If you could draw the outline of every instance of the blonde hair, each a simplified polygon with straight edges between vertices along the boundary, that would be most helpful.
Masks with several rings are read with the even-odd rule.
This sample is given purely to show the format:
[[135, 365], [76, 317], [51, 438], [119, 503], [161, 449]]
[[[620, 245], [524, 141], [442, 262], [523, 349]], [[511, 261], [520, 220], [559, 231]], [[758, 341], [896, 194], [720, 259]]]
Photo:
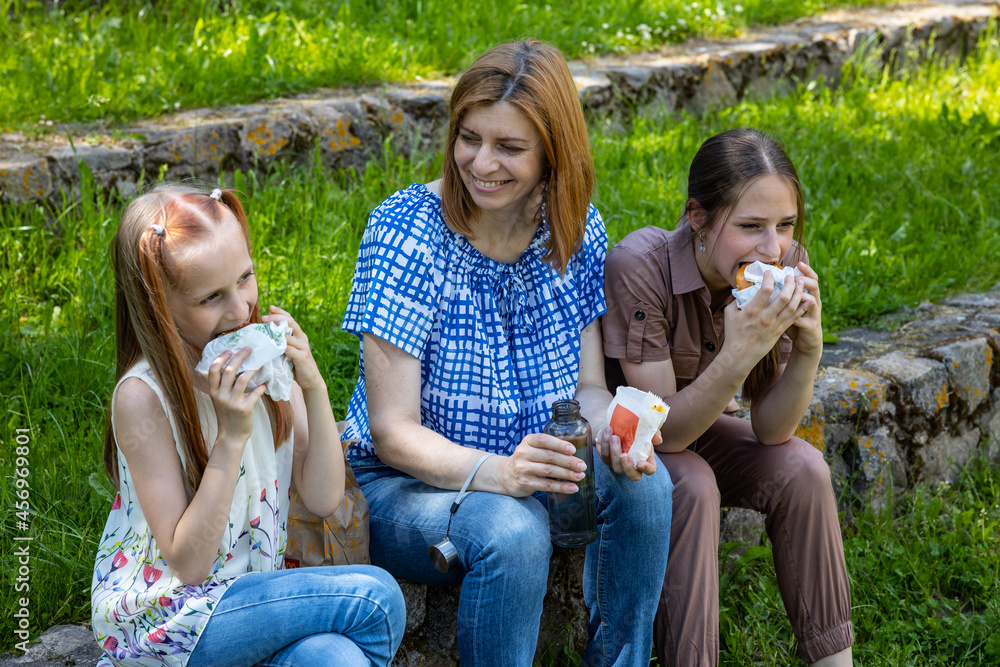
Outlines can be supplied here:
[[[232, 190], [223, 190], [217, 200], [203, 190], [183, 185], [161, 185], [132, 201], [125, 210], [109, 250], [115, 283], [116, 384], [141, 357], [147, 360], [161, 388], [178, 430], [181, 448], [185, 455], [185, 476], [191, 492], [197, 490], [208, 459], [208, 453], [194, 396], [192, 374], [201, 352], [181, 337], [167, 304], [167, 290], [176, 284], [176, 276], [171, 276], [166, 261], [168, 255], [210, 234], [215, 228], [235, 220], [251, 250], [246, 214], [237, 196]], [[275, 449], [289, 437], [292, 423], [291, 407], [287, 402], [276, 402], [266, 395], [261, 397], [270, 416]], [[113, 482], [118, 485], [118, 450], [111, 422], [111, 409], [109, 404], [105, 436], [104, 465]], [[260, 322], [259, 308], [255, 304], [250, 322]]]
[[471, 226], [479, 211], [464, 184], [454, 159], [455, 146], [463, 117], [471, 109], [507, 102], [524, 114], [540, 133], [549, 169], [547, 191], [543, 196], [550, 233], [544, 258], [549, 265], [561, 272], [565, 270], [571, 256], [582, 244], [595, 177], [587, 130], [577, 90], [565, 59], [555, 47], [532, 40], [501, 44], [487, 51], [462, 75], [451, 96], [451, 113], [446, 146], [441, 194], [444, 213], [450, 225], [462, 235], [474, 237]]

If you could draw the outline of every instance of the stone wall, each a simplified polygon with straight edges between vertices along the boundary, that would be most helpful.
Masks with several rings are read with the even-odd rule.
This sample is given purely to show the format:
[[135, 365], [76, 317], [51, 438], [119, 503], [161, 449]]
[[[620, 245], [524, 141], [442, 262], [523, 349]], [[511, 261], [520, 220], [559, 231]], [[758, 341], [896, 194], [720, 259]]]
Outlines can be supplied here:
[[[305, 162], [318, 145], [323, 163], [332, 169], [355, 169], [380, 156], [387, 144], [399, 156], [423, 149], [438, 150], [453, 80], [443, 80], [411, 85], [387, 86], [365, 90], [326, 91], [258, 104], [190, 110], [111, 131], [93, 126], [59, 125], [40, 134], [16, 133], [0, 134], [0, 202], [41, 201], [61, 207], [64, 196], [79, 197], [79, 164], [86, 165], [101, 190], [132, 196], [143, 173], [148, 181], [164, 169], [170, 179], [195, 178], [211, 181], [234, 170], [265, 169], [275, 160]], [[749, 96], [765, 96], [820, 77], [832, 86], [839, 82], [842, 66], [860, 49], [876, 49], [885, 62], [895, 62], [915, 49], [961, 57], [975, 47], [979, 34], [999, 16], [997, 3], [968, 0], [940, 0], [936, 3], [827, 14], [805, 19], [730, 42], [693, 43], [652, 53], [570, 63], [584, 107], [589, 114], [631, 113], [645, 109], [699, 113], [708, 108], [732, 103]]]

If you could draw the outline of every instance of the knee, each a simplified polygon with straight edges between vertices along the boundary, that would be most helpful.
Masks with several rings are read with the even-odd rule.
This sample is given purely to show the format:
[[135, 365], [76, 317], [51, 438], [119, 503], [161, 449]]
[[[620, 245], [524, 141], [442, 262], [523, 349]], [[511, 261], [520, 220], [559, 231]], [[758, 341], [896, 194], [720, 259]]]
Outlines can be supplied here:
[[398, 642], [402, 638], [406, 623], [406, 608], [404, 596], [397, 582], [393, 576], [381, 568], [373, 566], [360, 566], [361, 570], [357, 573], [358, 581], [358, 591], [365, 591], [365, 597], [385, 615], [385, 620], [390, 638]]
[[501, 562], [504, 569], [542, 571], [547, 573], [547, 565], [552, 552], [547, 511], [538, 501], [532, 498], [515, 498], [500, 496], [500, 506], [496, 512], [484, 517], [473, 526], [476, 535], [472, 541], [480, 543], [481, 557]]
[[831, 471], [821, 452], [805, 441], [794, 437], [790, 444], [794, 446], [787, 468], [789, 477], [786, 485], [793, 494], [800, 494], [811, 495], [821, 490], [832, 489]]

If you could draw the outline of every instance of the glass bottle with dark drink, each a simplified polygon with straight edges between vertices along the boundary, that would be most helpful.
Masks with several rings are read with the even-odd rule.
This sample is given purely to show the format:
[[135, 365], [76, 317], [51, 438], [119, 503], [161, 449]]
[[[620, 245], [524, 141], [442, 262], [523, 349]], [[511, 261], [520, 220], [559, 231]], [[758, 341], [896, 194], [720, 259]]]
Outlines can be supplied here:
[[579, 490], [574, 494], [548, 493], [548, 509], [551, 540], [557, 545], [564, 547], [577, 547], [586, 545], [596, 539], [596, 501], [593, 459], [593, 439], [589, 422], [581, 416], [579, 403], [575, 400], [557, 401], [553, 405], [553, 415], [544, 428], [544, 432], [570, 443], [576, 448], [575, 455], [586, 463], [584, 478], [578, 482]]

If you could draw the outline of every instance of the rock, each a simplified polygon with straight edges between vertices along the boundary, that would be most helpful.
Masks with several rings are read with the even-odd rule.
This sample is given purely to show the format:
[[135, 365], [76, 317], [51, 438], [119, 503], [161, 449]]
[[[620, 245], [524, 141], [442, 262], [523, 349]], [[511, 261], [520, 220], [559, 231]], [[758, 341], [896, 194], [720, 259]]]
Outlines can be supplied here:
[[877, 511], [883, 510], [887, 505], [891, 493], [894, 498], [904, 491], [907, 485], [907, 476], [904, 462], [897, 450], [895, 439], [887, 427], [881, 427], [871, 432], [857, 435], [854, 453], [856, 460], [853, 467], [855, 474], [853, 489], [856, 495]]
[[568, 549], [555, 547], [550, 561], [548, 585], [543, 605], [535, 662], [545, 664], [548, 656], [562, 656], [564, 646], [569, 646], [582, 656], [586, 649], [589, 614], [582, 597], [584, 560], [586, 550], [582, 548]]
[[975, 422], [983, 437], [984, 455], [1000, 463], [1000, 389], [994, 389], [988, 408], [979, 414]]
[[932, 421], [939, 412], [947, 408], [950, 402], [949, 396], [947, 371], [942, 363], [931, 359], [906, 355], [897, 351], [864, 363], [861, 368], [878, 373], [892, 381], [900, 396], [900, 405], [904, 419], [923, 422]]
[[306, 113], [293, 109], [284, 109], [281, 113], [260, 115], [248, 118], [238, 131], [240, 149], [250, 163], [266, 168], [273, 161], [284, 154], [299, 155], [310, 147], [316, 135], [316, 130], [312, 121]]
[[720, 546], [730, 542], [737, 542], [752, 545], [760, 544], [761, 539], [765, 532], [765, 515], [754, 510], [736, 507], [723, 509], [720, 525], [720, 537], [719, 542]]
[[241, 166], [244, 160], [239, 148], [240, 144], [239, 136], [243, 121], [229, 120], [222, 122], [211, 122], [193, 127], [173, 127], [146, 133], [147, 139], [142, 148], [142, 164], [147, 173], [155, 174], [162, 166], [166, 166], [171, 179], [194, 177], [210, 181], [223, 172]]
[[966, 414], [972, 414], [987, 399], [990, 387], [990, 375], [993, 363], [993, 351], [987, 339], [979, 338], [959, 342], [933, 349], [933, 354], [945, 365], [952, 393], [966, 408]]
[[80, 197], [79, 171], [81, 163], [86, 165], [99, 187], [107, 194], [113, 191], [124, 197], [128, 197], [136, 193], [139, 170], [134, 162], [133, 151], [117, 146], [96, 146], [84, 145], [78, 147], [62, 146], [49, 151], [46, 156], [50, 162], [52, 173], [63, 183], [72, 184], [74, 196]]
[[958, 434], [942, 433], [932, 439], [925, 447], [918, 451], [918, 456], [922, 458], [918, 481], [927, 483], [946, 482], [952, 482], [960, 471], [964, 469], [973, 455], [979, 449], [980, 432], [977, 427]]
[[54, 184], [45, 159], [34, 155], [16, 155], [11, 157], [0, 160], [0, 201], [23, 202], [46, 199], [54, 193]]
[[402, 579], [397, 579], [398, 583], [403, 594], [406, 607], [406, 617], [405, 634], [409, 634], [421, 626], [422, 626], [426, 619], [427, 586]]
[[704, 70], [701, 82], [696, 92], [683, 107], [693, 114], [699, 115], [713, 109], [722, 108], [736, 103], [739, 97], [736, 90], [728, 78], [721, 62], [713, 59]]
[[[813, 429], [806, 439], [823, 452], [829, 461], [853, 441], [854, 436], [868, 419], [887, 409], [886, 394], [886, 383], [876, 375], [859, 370], [836, 368], [827, 368], [814, 383], [814, 402], [822, 403], [824, 421], [822, 425]], [[812, 406], [806, 416], [806, 423], [815, 412]]]
[[89, 627], [73, 625], [58, 625], [48, 629], [40, 637], [40, 641], [31, 644], [27, 652], [19, 655], [0, 657], [0, 667], [63, 667], [68, 664], [78, 667], [92, 667], [96, 665], [102, 653]]

